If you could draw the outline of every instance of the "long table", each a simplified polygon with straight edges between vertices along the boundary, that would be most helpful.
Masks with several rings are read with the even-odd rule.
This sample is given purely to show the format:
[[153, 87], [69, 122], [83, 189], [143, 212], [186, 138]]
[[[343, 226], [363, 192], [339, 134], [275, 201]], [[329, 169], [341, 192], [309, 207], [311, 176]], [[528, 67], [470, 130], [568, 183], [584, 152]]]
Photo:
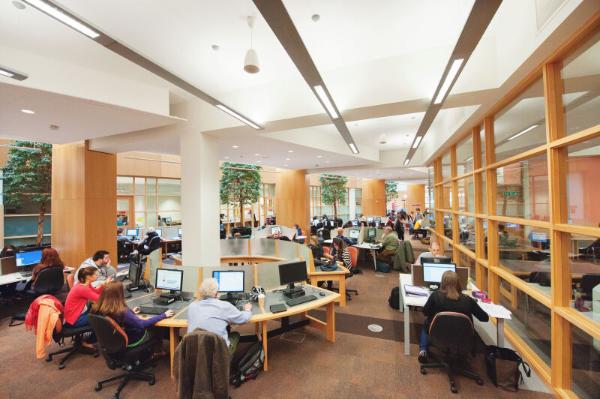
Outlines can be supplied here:
[[[264, 371], [268, 370], [268, 321], [285, 319], [297, 315], [303, 315], [310, 326], [325, 332], [326, 340], [335, 343], [335, 301], [339, 300], [340, 294], [309, 285], [303, 285], [307, 295], [311, 294], [318, 296], [316, 300], [288, 308], [286, 311], [274, 314], [269, 311], [270, 305], [285, 302], [281, 289], [267, 291], [264, 312], [260, 309], [256, 303], [253, 304], [252, 315], [248, 323], [256, 323], [255, 333], [258, 339], [262, 344], [265, 355], [264, 364]], [[189, 306], [195, 299], [187, 301], [176, 301], [166, 307], [175, 311], [175, 315], [159, 322], [155, 326], [169, 328], [170, 360], [171, 373], [173, 377], [174, 354], [180, 339], [179, 329], [188, 327], [188, 318], [187, 311]], [[135, 295], [126, 302], [130, 308], [138, 306], [153, 306], [153, 300], [158, 293], [135, 293]], [[326, 307], [326, 320], [322, 321], [309, 315], [309, 311], [321, 307]], [[320, 293], [326, 294], [322, 297]]]

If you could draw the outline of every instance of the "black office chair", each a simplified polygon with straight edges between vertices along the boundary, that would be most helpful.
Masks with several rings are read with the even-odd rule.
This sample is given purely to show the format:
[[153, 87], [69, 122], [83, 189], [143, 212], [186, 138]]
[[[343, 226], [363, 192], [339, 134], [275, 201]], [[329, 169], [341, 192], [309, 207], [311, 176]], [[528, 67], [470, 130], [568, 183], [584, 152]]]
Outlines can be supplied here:
[[[39, 296], [47, 294], [54, 295], [62, 289], [64, 285], [64, 276], [62, 267], [51, 267], [41, 270], [38, 274], [34, 285], [25, 291], [25, 293], [31, 301]], [[9, 323], [9, 327], [20, 325], [24, 323], [26, 312], [21, 312], [13, 315]], [[20, 321], [20, 323], [16, 322], [14, 321]]]
[[117, 240], [117, 252], [118, 262], [121, 263], [126, 263], [129, 259], [130, 254], [133, 250], [133, 246], [131, 242], [124, 240]]
[[583, 299], [588, 300], [592, 300], [592, 291], [596, 286], [600, 284], [600, 274], [584, 274], [581, 279], [580, 284], [581, 291], [583, 292]]
[[53, 335], [53, 340], [61, 346], [65, 346], [65, 339], [71, 339], [72, 344], [70, 346], [48, 354], [45, 360], [48, 362], [52, 361], [54, 356], [66, 353], [66, 355], [61, 360], [58, 366], [59, 369], [64, 369], [66, 361], [72, 356], [77, 353], [92, 355], [97, 358], [98, 352], [90, 348], [83, 346], [84, 335], [93, 333], [91, 326], [75, 327], [65, 326], [63, 323], [61, 331], [54, 330]]
[[114, 320], [109, 317], [96, 314], [90, 314], [89, 318], [91, 326], [97, 337], [100, 351], [104, 358], [108, 367], [112, 370], [122, 368], [125, 372], [98, 382], [94, 389], [99, 392], [102, 389], [104, 384], [118, 380], [123, 380], [118, 387], [116, 392], [113, 398], [118, 399], [121, 392], [130, 380], [139, 380], [146, 381], [151, 385], [155, 385], [155, 374], [142, 371], [151, 366], [147, 363], [151, 360], [153, 351], [151, 344], [142, 344], [134, 348], [128, 348], [128, 339], [126, 333]]
[[420, 364], [420, 370], [421, 374], [427, 374], [427, 369], [432, 368], [441, 368], [445, 369], [448, 375], [451, 390], [454, 394], [458, 392], [455, 380], [454, 375], [458, 373], [475, 380], [479, 385], [483, 385], [483, 381], [478, 374], [469, 369], [466, 360], [469, 354], [473, 352], [475, 340], [475, 333], [471, 319], [464, 314], [452, 312], [440, 312], [433, 319], [429, 328], [429, 342], [432, 347], [439, 350], [440, 354], [431, 353], [434, 362], [430, 363]]

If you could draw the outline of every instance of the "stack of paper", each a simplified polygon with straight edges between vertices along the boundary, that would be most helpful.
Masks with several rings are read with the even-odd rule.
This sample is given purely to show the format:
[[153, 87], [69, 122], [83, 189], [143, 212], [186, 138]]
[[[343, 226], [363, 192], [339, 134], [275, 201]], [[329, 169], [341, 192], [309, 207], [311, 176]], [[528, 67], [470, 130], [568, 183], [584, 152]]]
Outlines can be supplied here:
[[429, 296], [429, 291], [427, 288], [416, 286], [405, 284], [404, 287], [405, 292], [407, 295], [424, 296], [426, 297]]
[[510, 310], [506, 309], [504, 306], [490, 303], [478, 302], [478, 305], [491, 317], [499, 318], [504, 319], [511, 319], [511, 314]]

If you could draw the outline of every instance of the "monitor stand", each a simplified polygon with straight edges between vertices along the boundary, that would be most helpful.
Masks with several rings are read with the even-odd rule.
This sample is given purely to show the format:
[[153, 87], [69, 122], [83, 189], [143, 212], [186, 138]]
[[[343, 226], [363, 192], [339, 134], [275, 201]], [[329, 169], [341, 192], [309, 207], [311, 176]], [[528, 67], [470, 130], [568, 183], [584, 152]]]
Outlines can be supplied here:
[[294, 286], [294, 283], [290, 283], [287, 288], [283, 290], [283, 295], [289, 298], [294, 298], [302, 296], [306, 295], [304, 289], [300, 286]]
[[230, 292], [225, 294], [224, 294], [219, 297], [220, 300], [226, 301], [230, 303], [235, 304], [235, 302], [243, 298], [243, 293], [234, 293]]
[[180, 291], [172, 291], [172, 290], [168, 292], [170, 293], [162, 293], [158, 298], [158, 299], [161, 304], [166, 304], [164, 305], [170, 304], [178, 300], [183, 301], [183, 298]]

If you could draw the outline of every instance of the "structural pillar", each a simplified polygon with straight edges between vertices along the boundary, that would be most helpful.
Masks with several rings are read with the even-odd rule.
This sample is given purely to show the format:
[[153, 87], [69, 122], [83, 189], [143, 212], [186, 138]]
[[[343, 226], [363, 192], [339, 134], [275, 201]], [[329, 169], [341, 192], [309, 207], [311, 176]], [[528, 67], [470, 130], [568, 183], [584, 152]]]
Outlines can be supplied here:
[[415, 211], [418, 207], [422, 212], [425, 208], [425, 184], [407, 184], [407, 199], [406, 203], [408, 212]]
[[57, 249], [64, 263], [69, 266], [78, 267], [81, 262], [98, 250], [106, 250], [110, 252], [113, 265], [117, 265], [116, 230], [116, 155], [89, 150], [88, 142], [53, 146], [52, 161], [52, 191], [51, 195], [52, 217], [52, 246]]
[[309, 185], [309, 179], [306, 170], [288, 170], [279, 172], [275, 189], [275, 214], [278, 224], [291, 227], [297, 224], [308, 234], [309, 230], [310, 212]]
[[362, 213], [367, 216], [382, 216], [386, 214], [386, 203], [385, 180], [379, 179], [363, 179], [362, 184]]
[[182, 261], [184, 266], [204, 267], [220, 265], [219, 208], [219, 161], [218, 157], [219, 149], [216, 139], [200, 132], [192, 131], [184, 131], [180, 135], [181, 177], [182, 245]]

